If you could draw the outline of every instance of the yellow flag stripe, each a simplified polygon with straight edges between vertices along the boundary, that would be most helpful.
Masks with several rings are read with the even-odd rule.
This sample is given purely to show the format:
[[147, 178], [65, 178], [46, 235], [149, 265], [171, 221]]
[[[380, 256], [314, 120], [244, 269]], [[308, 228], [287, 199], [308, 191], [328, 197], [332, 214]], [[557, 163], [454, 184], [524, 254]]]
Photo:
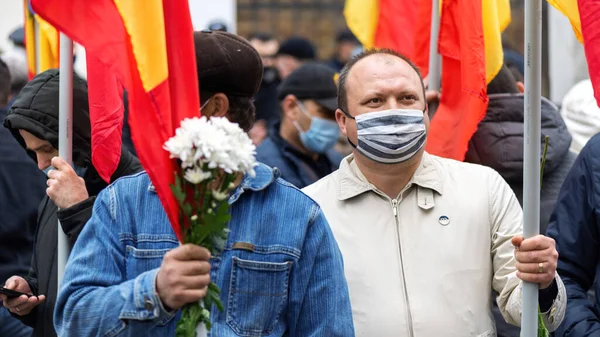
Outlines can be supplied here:
[[344, 15], [349, 28], [362, 44], [366, 50], [374, 47], [375, 38], [379, 14], [379, 0], [346, 0], [344, 11]]
[[168, 70], [165, 29], [162, 0], [114, 0], [117, 8], [123, 20], [126, 29], [130, 37], [134, 56], [136, 60], [138, 69], [143, 86], [146, 92], [150, 91], [166, 80], [168, 76]]
[[482, 16], [484, 35], [486, 74], [486, 82], [489, 83], [498, 73], [504, 63], [504, 57], [502, 43], [502, 33], [510, 23], [511, 19], [510, 6], [509, 0], [483, 0], [482, 5]]
[[43, 72], [49, 69], [59, 67], [59, 36], [57, 31], [54, 27], [37, 15], [34, 15], [39, 26], [39, 36], [40, 40], [39, 42], [40, 64], [39, 71]]
[[581, 24], [577, 0], [547, 0], [549, 4], [553, 6], [568, 18], [571, 24], [577, 38], [583, 44], [583, 37], [581, 28]]
[[28, 0], [24, 0], [25, 22], [25, 37], [27, 60], [28, 66], [28, 70], [30, 74], [36, 74], [35, 57], [35, 33], [34, 18], [29, 9], [28, 4]]

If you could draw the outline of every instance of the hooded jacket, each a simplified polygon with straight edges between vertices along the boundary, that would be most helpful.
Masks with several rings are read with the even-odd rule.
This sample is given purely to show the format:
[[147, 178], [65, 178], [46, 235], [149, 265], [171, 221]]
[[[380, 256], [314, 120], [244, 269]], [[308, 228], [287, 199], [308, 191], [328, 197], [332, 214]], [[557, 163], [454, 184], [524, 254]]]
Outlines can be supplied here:
[[[494, 94], [489, 96], [489, 102], [486, 116], [478, 127], [470, 142], [465, 161], [490, 167], [497, 171], [511, 187], [522, 207], [523, 204], [524, 114], [524, 96], [520, 94]], [[545, 135], [549, 137], [549, 142], [543, 174], [540, 210], [540, 232], [544, 234], [557, 199], [560, 188], [576, 157], [569, 149], [572, 139], [560, 114], [557, 107], [547, 99], [543, 98], [541, 106], [542, 118], [542, 148], [540, 154], [543, 153]]]
[[[96, 195], [107, 186], [91, 164], [91, 136], [86, 82], [75, 76], [73, 80], [73, 163], [87, 169], [83, 177], [90, 198], [68, 208], [60, 210], [46, 195], [40, 204], [37, 221], [38, 227], [35, 235], [34, 248], [30, 271], [27, 280], [34, 295], [46, 295], [46, 301], [37, 307], [29, 315], [17, 316], [25, 323], [34, 328], [33, 336], [51, 337], [56, 335], [53, 324], [53, 313], [57, 295], [57, 226], [59, 220], [72, 248], [83, 227], [91, 216]], [[18, 131], [20, 129], [27, 131], [38, 138], [49, 141], [54, 147], [58, 149], [58, 112], [59, 72], [55, 68], [40, 74], [27, 84], [17, 97], [4, 122], [5, 127], [9, 129], [22, 146], [26, 146]], [[142, 168], [137, 158], [130, 153], [123, 147], [119, 164], [110, 181], [141, 171]]]

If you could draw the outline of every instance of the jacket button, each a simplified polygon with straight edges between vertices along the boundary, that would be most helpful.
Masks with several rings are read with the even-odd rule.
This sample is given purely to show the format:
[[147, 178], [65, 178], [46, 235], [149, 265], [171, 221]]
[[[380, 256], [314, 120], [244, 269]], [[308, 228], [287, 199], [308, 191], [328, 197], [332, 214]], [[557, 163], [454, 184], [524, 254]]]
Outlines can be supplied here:
[[145, 299], [144, 306], [147, 311], [153, 311], [154, 309], [154, 303], [147, 297], [145, 297]]

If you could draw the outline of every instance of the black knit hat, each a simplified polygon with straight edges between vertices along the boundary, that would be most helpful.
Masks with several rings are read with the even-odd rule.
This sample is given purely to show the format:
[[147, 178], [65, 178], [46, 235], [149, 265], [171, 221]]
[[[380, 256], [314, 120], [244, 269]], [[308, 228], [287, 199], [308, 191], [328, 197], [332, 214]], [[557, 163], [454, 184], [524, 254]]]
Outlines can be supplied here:
[[296, 58], [300, 60], [312, 60], [316, 59], [316, 52], [314, 47], [312, 43], [306, 39], [298, 37], [292, 37], [281, 44], [277, 55], [288, 55]]

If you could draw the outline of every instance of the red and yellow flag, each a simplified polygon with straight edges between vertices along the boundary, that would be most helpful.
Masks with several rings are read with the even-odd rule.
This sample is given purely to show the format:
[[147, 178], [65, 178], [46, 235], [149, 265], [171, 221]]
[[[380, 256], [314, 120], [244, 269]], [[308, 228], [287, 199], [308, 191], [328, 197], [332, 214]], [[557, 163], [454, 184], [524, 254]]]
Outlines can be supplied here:
[[[503, 53], [501, 39], [502, 32], [510, 22], [510, 0], [441, 0], [441, 13], [438, 49], [442, 59], [442, 100], [431, 126], [426, 150], [434, 154], [459, 160], [463, 160], [468, 147], [468, 143], [485, 113], [487, 106], [486, 86], [496, 75], [503, 64]], [[428, 73], [429, 50], [432, 4], [431, 0], [346, 0], [345, 15], [349, 27], [366, 48], [390, 48], [412, 59], [425, 77]]]
[[[86, 48], [86, 52], [97, 61], [88, 64], [88, 75], [90, 102], [104, 102], [102, 107], [90, 111], [92, 126], [92, 154], [94, 166], [106, 180], [117, 166], [120, 147], [120, 136], [123, 113], [120, 87], [114, 88], [120, 84], [129, 92], [129, 122], [136, 151], [155, 188], [176, 233], [180, 237], [177, 203], [170, 191], [177, 165], [163, 148], [164, 142], [173, 135], [181, 120], [187, 117], [199, 116], [199, 98], [192, 24], [187, 0], [32, 0], [33, 8], [39, 15]], [[99, 152], [113, 151], [109, 158], [100, 159]]]
[[[28, 75], [30, 80], [39, 72], [43, 72], [49, 69], [59, 67], [59, 33], [54, 27], [44, 20], [38, 15], [36, 15], [30, 11], [29, 0], [24, 0], [24, 8], [25, 18], [24, 22], [25, 36], [25, 44], [28, 66]], [[40, 63], [38, 70], [36, 66], [36, 49], [39, 45]], [[35, 26], [36, 21], [39, 27], [39, 44], [36, 43]]]
[[578, 40], [584, 45], [590, 79], [592, 83], [596, 100], [600, 107], [600, 11], [600, 2], [593, 0], [548, 0], [549, 3], [569, 18], [571, 24]]

